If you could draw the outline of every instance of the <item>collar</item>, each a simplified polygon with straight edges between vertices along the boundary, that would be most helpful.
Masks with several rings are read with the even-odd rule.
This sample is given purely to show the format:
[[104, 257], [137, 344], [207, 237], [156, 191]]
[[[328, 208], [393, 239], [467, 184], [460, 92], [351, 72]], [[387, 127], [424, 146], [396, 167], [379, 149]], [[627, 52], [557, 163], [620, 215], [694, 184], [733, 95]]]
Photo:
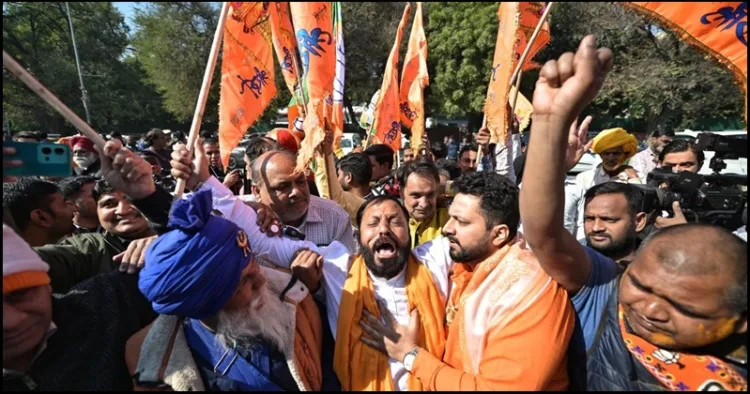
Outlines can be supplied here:
[[378, 285], [393, 288], [405, 288], [405, 280], [407, 263], [397, 275], [390, 279], [381, 278], [376, 276], [368, 269], [368, 273], [374, 285]]
[[[49, 326], [45, 335], [34, 357], [32, 358], [31, 365], [35, 362], [44, 351], [47, 347], [47, 343], [50, 337], [57, 331], [57, 326], [51, 321]], [[26, 375], [26, 373], [9, 369], [3, 368], [3, 378], [10, 377], [22, 376]]]

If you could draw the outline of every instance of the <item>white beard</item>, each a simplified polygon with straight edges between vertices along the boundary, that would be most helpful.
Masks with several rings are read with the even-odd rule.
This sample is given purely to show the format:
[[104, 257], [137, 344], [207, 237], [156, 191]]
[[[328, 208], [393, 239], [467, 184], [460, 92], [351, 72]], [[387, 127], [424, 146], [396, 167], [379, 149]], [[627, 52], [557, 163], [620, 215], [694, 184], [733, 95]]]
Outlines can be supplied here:
[[250, 302], [248, 307], [228, 312], [222, 311], [218, 314], [217, 339], [230, 348], [235, 341], [238, 345], [247, 345], [257, 338], [261, 338], [277, 348], [280, 352], [284, 353], [294, 345], [288, 341], [289, 332], [296, 317], [288, 311], [284, 304], [267, 286], [263, 286]]
[[91, 165], [98, 159], [95, 155], [90, 155], [86, 157], [75, 157], [73, 160], [78, 167], [84, 169], [86, 169]]

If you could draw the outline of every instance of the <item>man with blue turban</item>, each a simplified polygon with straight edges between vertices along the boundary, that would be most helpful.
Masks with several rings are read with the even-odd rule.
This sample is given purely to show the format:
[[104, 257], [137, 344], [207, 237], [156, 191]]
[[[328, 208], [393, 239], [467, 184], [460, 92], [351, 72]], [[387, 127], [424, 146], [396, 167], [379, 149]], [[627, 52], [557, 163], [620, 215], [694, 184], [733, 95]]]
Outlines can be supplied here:
[[155, 322], [132, 337], [126, 346], [126, 359], [136, 387], [169, 387], [175, 390], [262, 391], [331, 389], [338, 385], [330, 365], [326, 369], [321, 365], [322, 331], [320, 316], [307, 288], [287, 273], [260, 266], [254, 261], [258, 254], [268, 253], [269, 237], [258, 232], [249, 235], [235, 224], [212, 213], [212, 190], [205, 189], [175, 203], [168, 225], [169, 231], [153, 242], [146, 253], [146, 266], [140, 273], [139, 288], [160, 315]]

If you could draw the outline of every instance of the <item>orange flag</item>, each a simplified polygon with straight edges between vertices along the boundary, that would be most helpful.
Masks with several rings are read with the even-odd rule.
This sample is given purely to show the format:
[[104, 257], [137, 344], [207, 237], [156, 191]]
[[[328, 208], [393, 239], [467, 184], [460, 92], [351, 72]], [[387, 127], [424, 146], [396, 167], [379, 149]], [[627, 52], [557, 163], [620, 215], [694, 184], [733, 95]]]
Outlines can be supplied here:
[[297, 168], [301, 170], [310, 162], [317, 147], [324, 139], [325, 101], [332, 95], [336, 61], [336, 50], [334, 44], [332, 12], [331, 2], [290, 2], [290, 8], [304, 73], [304, 81], [308, 95], [308, 99], [304, 124], [305, 135], [298, 156]]
[[[545, 8], [545, 2], [520, 2], [519, 39], [516, 50], [516, 63], [521, 57], [523, 52], [527, 46], [530, 39], [540, 20]], [[534, 41], [524, 64], [522, 68], [524, 71], [540, 67], [540, 65], [532, 61], [535, 55], [550, 42], [550, 29], [548, 21], [545, 21], [539, 33]]]
[[271, 46], [271, 31], [269, 23], [269, 3], [257, 2], [232, 2], [229, 15], [224, 29], [221, 86], [219, 109], [220, 114], [219, 133], [220, 148], [223, 165], [227, 167], [230, 155], [248, 129], [261, 115], [276, 94], [273, 58]]
[[517, 41], [517, 34], [519, 19], [519, 2], [501, 2], [498, 11], [498, 19], [499, 23], [497, 39], [487, 96], [484, 109], [486, 120], [486, 125], [491, 135], [491, 142], [505, 141], [507, 135], [508, 121], [508, 99], [510, 87], [510, 79], [517, 61], [515, 57]]
[[334, 21], [333, 26], [336, 51], [336, 65], [334, 82], [332, 100], [332, 111], [330, 119], [334, 129], [334, 151], [338, 158], [344, 155], [340, 145], [340, 142], [343, 136], [345, 123], [344, 110], [345, 64], [345, 49], [343, 31], [343, 25], [342, 6], [341, 2], [333, 2], [333, 17]]
[[375, 107], [374, 116], [374, 123], [371, 129], [371, 138], [368, 138], [368, 145], [377, 144], [385, 144], [389, 146], [397, 153], [401, 147], [401, 131], [399, 101], [398, 68], [399, 50], [404, 27], [407, 21], [411, 6], [407, 3], [401, 20], [398, 26], [396, 39], [388, 58], [378, 100]]
[[423, 26], [422, 11], [422, 3], [418, 1], [405, 60], [400, 89], [400, 101], [401, 123], [405, 126], [410, 128], [412, 133], [411, 144], [412, 148], [416, 150], [420, 149], [421, 141], [425, 126], [423, 94], [423, 89], [430, 84], [426, 61], [427, 57], [427, 42]]
[[745, 105], [747, 114], [747, 2], [693, 2], [689, 3], [679, 2], [672, 3], [664, 2], [626, 2], [622, 4], [661, 22], [666, 27], [674, 31], [689, 43], [710, 54], [721, 63], [727, 66], [734, 74], [741, 87], [745, 92]]
[[294, 61], [296, 42], [295, 34], [290, 15], [289, 2], [272, 2], [269, 11], [269, 20], [272, 32], [272, 40], [275, 52], [286, 84], [290, 92], [294, 95], [298, 83], [297, 78], [296, 66]]

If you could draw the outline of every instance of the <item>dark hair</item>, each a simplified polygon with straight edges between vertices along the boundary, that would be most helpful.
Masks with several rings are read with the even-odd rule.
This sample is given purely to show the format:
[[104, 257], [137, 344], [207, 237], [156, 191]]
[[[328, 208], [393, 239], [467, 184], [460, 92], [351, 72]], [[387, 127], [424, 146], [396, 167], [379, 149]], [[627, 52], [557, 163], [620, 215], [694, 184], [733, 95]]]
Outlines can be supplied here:
[[282, 150], [281, 146], [277, 142], [270, 138], [261, 136], [253, 136], [246, 142], [244, 146], [245, 150], [245, 155], [252, 164], [255, 160], [263, 154], [270, 151], [277, 151]]
[[202, 137], [204, 138], [203, 142], [204, 146], [206, 144], [219, 144], [219, 141], [217, 137], [212, 136], [208, 136], [206, 137]]
[[58, 182], [58, 186], [62, 194], [64, 199], [68, 200], [75, 199], [81, 191], [81, 190], [84, 185], [91, 184], [97, 182], [98, 178], [93, 176], [78, 176], [74, 177], [69, 177], [62, 180]]
[[214, 139], [217, 138], [213, 132], [206, 130], [202, 130], [200, 133], [200, 137], [201, 137], [205, 139], [214, 138]]
[[114, 193], [117, 190], [112, 186], [106, 181], [106, 180], [102, 179], [97, 181], [93, 189], [92, 190], [92, 194], [94, 199], [97, 203], [103, 196]]
[[152, 128], [149, 132], [148, 131], [143, 139], [145, 143], [149, 146], [151, 146], [153, 142], [158, 136], [163, 135], [164, 135], [162, 129], [154, 128]]
[[478, 152], [478, 146], [472, 143], [471, 144], [465, 145], [460, 151], [458, 157], [459, 161], [462, 158], [464, 153], [468, 151]]
[[594, 186], [585, 192], [584, 198], [586, 207], [595, 196], [611, 194], [620, 194], [624, 196], [628, 203], [628, 210], [631, 218], [634, 218], [638, 213], [643, 212], [643, 193], [636, 187], [632, 185], [618, 182], [607, 182]]
[[339, 160], [337, 167], [342, 172], [351, 174], [353, 180], [359, 185], [367, 185], [370, 181], [372, 177], [372, 167], [368, 156], [362, 153], [349, 153]]
[[387, 201], [391, 201], [396, 203], [400, 207], [405, 218], [408, 223], [409, 216], [408, 212], [401, 202], [396, 197], [389, 195], [381, 195], [365, 201], [360, 207], [357, 212], [356, 216], [356, 220], [357, 228], [360, 228], [363, 217], [364, 212], [369, 206], [382, 204]]
[[430, 178], [434, 180], [439, 184], [440, 180], [438, 169], [434, 163], [420, 158], [406, 163], [397, 170], [397, 177], [398, 183], [402, 191], [405, 190], [407, 181], [410, 175], [415, 174], [426, 178]]
[[367, 148], [364, 152], [367, 156], [373, 157], [374, 156], [377, 163], [381, 164], [387, 164], [390, 169], [394, 163], [394, 152], [389, 146], [382, 144], [376, 144]]
[[662, 151], [659, 156], [659, 162], [663, 162], [667, 154], [674, 153], [679, 153], [689, 151], [693, 152], [699, 164], [701, 164], [705, 161], [705, 156], [703, 151], [697, 148], [695, 142], [688, 140], [682, 139], [678, 139], [672, 141], [664, 146]]
[[40, 134], [38, 132], [30, 131], [22, 131], [20, 132], [15, 134], [12, 138], [14, 141], [20, 138], [34, 139], [38, 142], [41, 142], [42, 138]]
[[668, 137], [675, 137], [675, 133], [673, 130], [669, 129], [657, 128], [656, 130], [652, 131], [652, 132], [649, 136], [649, 138], [653, 138]]
[[445, 159], [447, 156], [447, 148], [445, 144], [439, 141], [432, 144], [431, 145], [431, 152], [433, 155], [436, 161], [441, 159]]
[[450, 180], [454, 180], [460, 177], [462, 173], [461, 174], [461, 169], [459, 165], [454, 161], [448, 160], [444, 158], [437, 160], [436, 165], [439, 169], [443, 169], [449, 173]]
[[515, 237], [520, 223], [519, 198], [519, 188], [511, 181], [502, 175], [492, 172], [476, 172], [463, 175], [452, 184], [456, 194], [466, 194], [481, 198], [480, 207], [488, 230], [497, 225], [504, 224], [508, 226], [510, 238]]
[[11, 183], [3, 183], [3, 207], [8, 209], [19, 230], [23, 231], [27, 228], [30, 222], [30, 216], [32, 211], [38, 209], [49, 210], [52, 202], [52, 196], [56, 193], [60, 193], [58, 186], [51, 182], [45, 181], [35, 178], [21, 178], [19, 181]]

